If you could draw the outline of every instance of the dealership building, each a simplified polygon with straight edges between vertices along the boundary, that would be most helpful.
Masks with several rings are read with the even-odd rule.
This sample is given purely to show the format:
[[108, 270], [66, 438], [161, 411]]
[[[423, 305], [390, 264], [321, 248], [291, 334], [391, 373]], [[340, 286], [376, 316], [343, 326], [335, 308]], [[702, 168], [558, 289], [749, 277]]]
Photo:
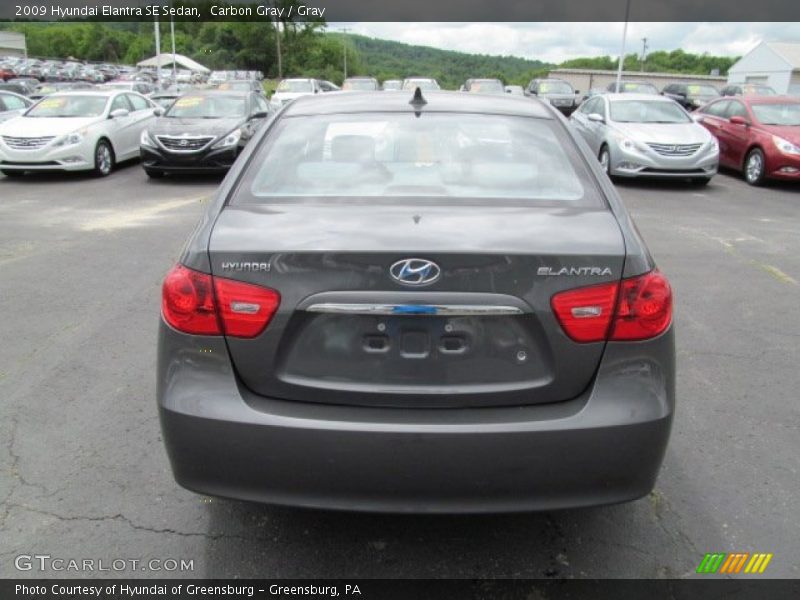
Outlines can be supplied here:
[[[573, 68], [561, 68], [550, 71], [549, 77], [565, 80], [582, 93], [584, 93], [593, 88], [604, 88], [616, 80], [617, 71], [612, 70], [579, 69]], [[623, 79], [648, 82], [653, 84], [659, 91], [670, 83], [678, 82], [699, 83], [709, 83], [719, 88], [726, 84], [726, 78], [721, 76], [705, 75], [693, 75], [670, 73], [625, 71], [622, 75]]]
[[770, 86], [780, 94], [800, 94], [800, 43], [763, 42], [746, 54], [729, 69], [728, 76], [728, 83], [762, 83]]
[[0, 56], [27, 56], [26, 42], [25, 35], [21, 33], [8, 31], [0, 31]]

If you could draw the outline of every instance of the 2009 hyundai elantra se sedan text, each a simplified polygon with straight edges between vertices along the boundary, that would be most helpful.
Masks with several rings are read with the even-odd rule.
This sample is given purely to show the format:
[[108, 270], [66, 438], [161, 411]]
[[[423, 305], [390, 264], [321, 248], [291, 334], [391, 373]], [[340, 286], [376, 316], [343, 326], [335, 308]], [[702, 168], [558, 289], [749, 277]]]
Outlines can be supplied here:
[[393, 512], [486, 512], [554, 509], [629, 501], [647, 494], [654, 485], [668, 440], [674, 410], [675, 374], [671, 291], [596, 158], [551, 106], [536, 99], [415, 91], [301, 97], [283, 108], [242, 152], [163, 285], [156, 393], [165, 442], [177, 482], [203, 494], [298, 506]]

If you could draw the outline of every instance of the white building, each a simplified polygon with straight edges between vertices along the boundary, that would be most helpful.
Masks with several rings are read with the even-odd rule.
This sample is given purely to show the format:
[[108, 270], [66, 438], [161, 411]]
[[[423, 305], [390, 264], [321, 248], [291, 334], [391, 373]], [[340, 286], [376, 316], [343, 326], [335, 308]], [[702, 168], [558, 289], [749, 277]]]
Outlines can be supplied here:
[[0, 30], [0, 56], [26, 56], [26, 39], [24, 34], [16, 32]]
[[733, 65], [728, 71], [728, 83], [761, 83], [769, 85], [780, 94], [800, 94], [800, 43], [762, 42]]

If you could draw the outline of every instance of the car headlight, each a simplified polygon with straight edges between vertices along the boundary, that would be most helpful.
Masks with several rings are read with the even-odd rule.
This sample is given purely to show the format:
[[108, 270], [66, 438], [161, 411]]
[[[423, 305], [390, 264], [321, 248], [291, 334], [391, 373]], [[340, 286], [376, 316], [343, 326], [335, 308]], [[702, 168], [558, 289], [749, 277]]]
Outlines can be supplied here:
[[639, 151], [644, 150], [639, 143], [631, 139], [619, 134], [615, 135], [619, 147], [625, 151]]
[[54, 143], [54, 147], [58, 147], [75, 145], [80, 143], [84, 140], [85, 134], [85, 130], [80, 130], [63, 136]]
[[800, 148], [796, 145], [780, 137], [772, 135], [772, 139], [774, 144], [779, 151], [785, 154], [796, 155], [800, 155]]
[[144, 146], [155, 147], [155, 143], [147, 130], [143, 130], [140, 137], [140, 145]]
[[234, 146], [240, 141], [242, 133], [240, 129], [235, 129], [226, 135], [213, 145], [212, 148], [216, 149], [229, 147]]

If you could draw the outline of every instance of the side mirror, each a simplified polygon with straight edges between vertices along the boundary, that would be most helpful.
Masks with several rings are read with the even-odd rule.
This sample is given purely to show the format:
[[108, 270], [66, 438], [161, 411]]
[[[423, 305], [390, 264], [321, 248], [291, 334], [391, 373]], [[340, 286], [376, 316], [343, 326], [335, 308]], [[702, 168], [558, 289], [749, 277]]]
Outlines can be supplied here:
[[249, 120], [263, 119], [268, 117], [268, 112], [260, 111], [262, 112], [257, 112], [250, 115]]
[[587, 116], [589, 121], [600, 123], [605, 123], [605, 120], [603, 116], [597, 113], [592, 113]]
[[576, 95], [580, 94], [580, 90], [576, 89], [574, 91], [575, 96]]
[[510, 89], [506, 89], [505, 92], [509, 94], [512, 93]]
[[750, 122], [745, 118], [741, 116], [737, 115], [730, 117], [729, 121], [732, 124], [747, 126], [749, 126]]
[[164, 115], [166, 111], [163, 107], [156, 107], [153, 111], [153, 115], [157, 117], [160, 117]]
[[531, 89], [530, 91], [529, 89], [530, 94], [537, 95], [538, 95], [538, 93], [535, 89]]
[[114, 119], [126, 117], [130, 114], [128, 110], [126, 109], [116, 109], [109, 114], [109, 119]]

